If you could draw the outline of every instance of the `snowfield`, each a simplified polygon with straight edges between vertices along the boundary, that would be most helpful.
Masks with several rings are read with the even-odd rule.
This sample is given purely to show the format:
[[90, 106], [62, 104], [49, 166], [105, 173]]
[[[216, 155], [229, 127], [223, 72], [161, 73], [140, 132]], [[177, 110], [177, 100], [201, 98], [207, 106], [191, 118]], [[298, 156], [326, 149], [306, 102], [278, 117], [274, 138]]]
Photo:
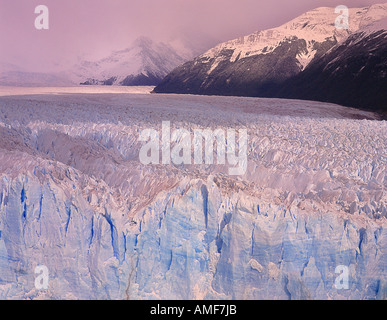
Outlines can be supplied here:
[[[292, 100], [205, 96], [148, 94], [152, 88], [100, 87], [48, 88], [12, 88], [0, 87], [0, 299], [387, 299], [387, 122], [379, 120], [376, 114], [324, 103]], [[137, 139], [143, 129], [161, 130], [162, 121], [170, 121], [172, 128], [197, 129], [248, 129], [248, 168], [244, 176], [228, 176], [228, 165], [142, 165], [138, 159], [142, 143]], [[35, 268], [39, 265], [48, 266], [50, 286], [46, 290], [35, 287]], [[347, 266], [349, 273], [349, 289], [337, 289], [337, 266]]]

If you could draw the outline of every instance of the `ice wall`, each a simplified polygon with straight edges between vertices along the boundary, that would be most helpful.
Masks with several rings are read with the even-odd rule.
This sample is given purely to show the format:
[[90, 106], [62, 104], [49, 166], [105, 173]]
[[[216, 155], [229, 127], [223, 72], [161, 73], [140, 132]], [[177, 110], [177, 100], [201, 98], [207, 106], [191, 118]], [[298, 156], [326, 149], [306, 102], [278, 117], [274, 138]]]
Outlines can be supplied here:
[[[109, 200], [104, 206], [104, 212], [96, 212], [90, 202], [85, 201], [79, 186], [75, 185], [72, 194], [68, 194], [49, 178], [43, 184], [30, 177], [10, 179], [3, 177], [1, 184], [0, 290], [1, 298], [22, 298], [141, 299], [385, 299], [387, 294], [386, 279], [387, 243], [386, 222], [319, 211], [303, 213], [297, 208], [268, 203], [240, 192], [224, 196], [210, 175], [208, 181], [196, 180], [184, 181], [174, 190], [161, 193], [153, 203], [130, 219], [109, 208]], [[46, 265], [50, 273], [49, 290], [36, 290], [34, 283], [36, 276], [34, 270], [37, 265]], [[337, 290], [335, 286], [335, 268], [340, 265], [349, 266], [349, 290]]]

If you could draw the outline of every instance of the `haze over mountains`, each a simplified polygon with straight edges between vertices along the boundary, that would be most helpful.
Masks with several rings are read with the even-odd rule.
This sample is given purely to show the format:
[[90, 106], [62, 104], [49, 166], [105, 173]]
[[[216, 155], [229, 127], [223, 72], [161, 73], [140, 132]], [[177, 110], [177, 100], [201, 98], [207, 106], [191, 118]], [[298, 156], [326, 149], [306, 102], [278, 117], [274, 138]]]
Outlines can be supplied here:
[[333, 8], [320, 8], [310, 11], [291, 21], [277, 28], [258, 32], [220, 44], [194, 59], [177, 68], [164, 79], [153, 91], [161, 93], [180, 93], [292, 98], [319, 100], [372, 109], [386, 109], [386, 92], [387, 55], [387, 30], [386, 25], [387, 3], [363, 8], [349, 9], [349, 30], [338, 30], [335, 26], [335, 21], [338, 15]]
[[29, 72], [15, 65], [7, 64], [2, 64], [0, 71], [0, 85], [27, 86], [52, 86], [75, 85], [83, 84], [86, 85], [123, 85], [127, 86], [146, 85], [156, 85], [170, 72], [176, 67], [194, 57], [199, 51], [183, 42], [177, 40], [171, 44], [167, 44], [162, 42], [156, 42], [147, 37], [141, 36], [123, 50], [114, 51], [108, 56], [97, 61], [81, 60], [73, 67], [62, 72], [48, 73]]
[[146, 37], [140, 37], [129, 47], [123, 50], [114, 52], [109, 56], [97, 62], [83, 61], [76, 68], [76, 76], [80, 78], [74, 81], [82, 84], [99, 85], [124, 85], [128, 86], [135, 85], [156, 85], [170, 72], [176, 67], [183, 63], [193, 56], [192, 52], [185, 50], [178, 52], [171, 45], [163, 43], [157, 43]]

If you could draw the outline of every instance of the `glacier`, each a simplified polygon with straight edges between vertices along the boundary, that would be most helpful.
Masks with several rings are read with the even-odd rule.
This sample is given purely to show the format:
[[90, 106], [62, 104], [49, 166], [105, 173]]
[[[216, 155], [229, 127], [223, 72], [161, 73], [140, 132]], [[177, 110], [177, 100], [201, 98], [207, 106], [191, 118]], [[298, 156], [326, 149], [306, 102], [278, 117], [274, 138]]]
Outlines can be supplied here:
[[[379, 121], [376, 114], [331, 104], [308, 101], [231, 97], [147, 94], [138, 91], [117, 93], [118, 88], [106, 89], [75, 88], [42, 90], [0, 88], [0, 299], [303, 299], [386, 299], [387, 295], [387, 121]], [[249, 133], [247, 173], [241, 176], [229, 176], [227, 165], [142, 165], [137, 155], [142, 144], [137, 139], [143, 128], [160, 129], [163, 120], [168, 120], [174, 128], [245, 128]], [[45, 265], [50, 273], [48, 290], [37, 289], [35, 267]], [[336, 268], [342, 265], [349, 269], [349, 289], [336, 289]]]

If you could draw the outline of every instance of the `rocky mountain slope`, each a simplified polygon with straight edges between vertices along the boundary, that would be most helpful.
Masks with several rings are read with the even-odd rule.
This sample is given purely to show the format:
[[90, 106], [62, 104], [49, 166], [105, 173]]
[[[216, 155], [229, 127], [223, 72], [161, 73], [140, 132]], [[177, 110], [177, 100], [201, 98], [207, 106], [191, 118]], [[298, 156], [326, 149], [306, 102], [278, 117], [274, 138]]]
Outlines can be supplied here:
[[271, 91], [267, 91], [267, 96], [327, 101], [350, 106], [387, 112], [387, 22], [385, 18], [383, 26], [379, 24], [380, 28], [368, 28], [355, 33], [329, 51], [326, 55], [310, 64], [305, 71], [286, 81]]
[[[335, 21], [338, 15], [333, 8], [319, 8], [306, 13], [295, 19], [277, 28], [258, 32], [230, 41], [223, 43], [208, 51], [195, 59], [180, 66], [172, 72], [155, 88], [155, 92], [170, 93], [180, 93], [272, 97], [306, 97], [317, 100], [326, 97], [327, 90], [318, 91], [319, 87], [316, 81], [323, 82], [327, 76], [320, 78], [318, 71], [308, 71], [308, 69], [317, 70], [315, 63], [320, 66], [335, 59], [337, 64], [345, 65], [350, 49], [342, 57], [343, 61], [339, 60], [340, 47], [343, 48], [348, 37], [353, 36], [360, 40], [359, 32], [387, 17], [387, 3], [359, 9], [350, 9], [349, 30], [335, 28]], [[359, 65], [373, 55], [373, 51], [378, 45], [378, 54], [386, 52], [385, 33], [379, 34], [378, 42], [368, 43], [370, 36], [360, 38], [365, 42], [352, 46], [351, 53], [355, 55]], [[358, 100], [358, 95], [350, 100], [346, 99], [357, 88], [351, 85], [351, 68], [343, 67], [342, 72], [346, 73], [347, 87], [336, 101], [330, 98], [325, 101], [339, 102], [348, 105]], [[381, 103], [385, 104], [386, 100], [378, 95], [382, 94], [379, 90], [376, 95], [379, 102], [374, 105], [375, 99], [367, 99], [368, 95], [363, 95], [363, 101], [352, 106], [367, 106], [378, 108]], [[371, 57], [373, 62], [365, 67], [373, 73], [384, 74], [385, 64], [381, 61]], [[313, 73], [315, 78], [315, 85], [308, 87], [308, 79], [302, 84], [298, 79], [300, 87], [294, 89], [293, 78], [304, 73], [304, 80]], [[357, 79], [357, 84], [365, 80], [366, 72], [362, 78]], [[329, 94], [334, 97], [341, 86]], [[366, 79], [367, 83], [373, 82], [372, 76]], [[380, 26], [379, 30], [373, 29], [374, 33], [384, 29]], [[368, 84], [361, 93], [368, 89]], [[326, 68], [326, 72], [333, 71]], [[362, 46], [362, 50], [357, 49]]]

